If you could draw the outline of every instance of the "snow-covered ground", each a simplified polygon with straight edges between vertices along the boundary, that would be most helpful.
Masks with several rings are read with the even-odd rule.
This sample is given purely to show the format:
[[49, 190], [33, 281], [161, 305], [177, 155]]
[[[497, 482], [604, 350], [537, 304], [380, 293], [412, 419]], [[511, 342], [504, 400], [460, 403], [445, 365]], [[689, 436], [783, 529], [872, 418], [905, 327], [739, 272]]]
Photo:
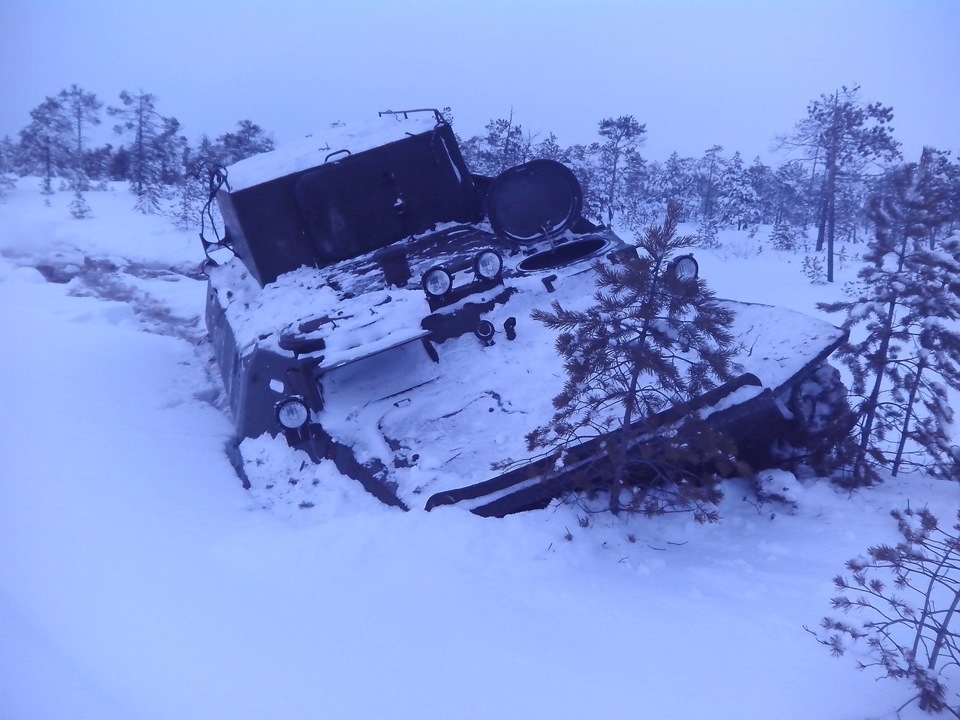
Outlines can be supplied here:
[[[833, 578], [848, 558], [896, 535], [888, 510], [927, 505], [945, 522], [955, 516], [959, 486], [913, 475], [852, 495], [777, 472], [770, 481], [797, 501], [797, 508], [751, 505], [736, 482], [728, 483], [719, 525], [697, 526], [690, 518], [616, 519], [563, 506], [498, 520], [481, 519], [455, 507], [405, 513], [380, 504], [326, 465], [309, 469], [317, 485], [302, 483], [295, 503], [264, 504], [242, 488], [223, 450], [231, 432], [200, 321], [206, 289], [193, 272], [202, 255], [195, 232], [177, 232], [165, 218], [139, 216], [123, 186], [87, 196], [94, 216], [77, 221], [68, 214], [69, 193], [58, 193], [46, 208], [35, 182], [23, 179], [0, 205], [0, 331], [4, 382], [0, 384], [0, 716], [11, 720], [279, 718], [687, 718], [788, 719], [892, 718], [910, 688], [855, 670], [856, 656], [835, 659], [804, 630], [829, 612]], [[721, 296], [783, 305], [814, 314], [814, 302], [838, 296], [839, 287], [812, 286], [800, 271], [800, 257], [751, 252], [755, 241], [731, 232], [720, 252], [698, 252], [701, 270]], [[271, 455], [285, 450], [262, 440], [254, 449]]]

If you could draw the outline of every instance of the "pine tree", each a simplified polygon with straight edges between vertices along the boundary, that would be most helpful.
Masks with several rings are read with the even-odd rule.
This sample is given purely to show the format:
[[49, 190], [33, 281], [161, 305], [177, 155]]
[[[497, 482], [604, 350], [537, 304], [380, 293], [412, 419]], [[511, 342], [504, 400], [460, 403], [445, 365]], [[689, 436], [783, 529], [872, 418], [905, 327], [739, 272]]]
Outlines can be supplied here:
[[[566, 445], [594, 434], [610, 433], [608, 447], [613, 469], [610, 488], [610, 509], [616, 514], [622, 507], [621, 494], [627, 484], [628, 452], [633, 440], [645, 431], [645, 424], [664, 408], [685, 402], [730, 377], [730, 362], [735, 346], [729, 330], [733, 314], [718, 303], [703, 281], [677, 278], [670, 260], [677, 250], [690, 244], [690, 238], [676, 235], [681, 208], [671, 202], [663, 225], [648, 228], [637, 244], [644, 256], [619, 267], [596, 262], [598, 288], [593, 306], [584, 311], [567, 310], [554, 301], [551, 311], [534, 310], [533, 318], [560, 332], [555, 347], [564, 360], [567, 378], [563, 391], [552, 401], [556, 410], [549, 424], [527, 435], [529, 449]], [[634, 507], [642, 506], [646, 488], [635, 498]]]
[[624, 115], [615, 118], [611, 117], [602, 119], [598, 126], [598, 133], [605, 140], [594, 146], [597, 170], [597, 180], [603, 192], [603, 204], [606, 210], [608, 224], [623, 208], [627, 194], [626, 187], [628, 174], [638, 172], [643, 161], [639, 154], [638, 148], [643, 142], [647, 127], [640, 123], [631, 115]]
[[662, 206], [661, 212], [665, 212], [668, 203], [672, 201], [677, 203], [684, 208], [684, 214], [681, 218], [681, 222], [692, 219], [686, 216], [689, 212], [689, 208], [698, 207], [699, 203], [697, 191], [697, 164], [694, 159], [681, 157], [674, 151], [663, 164], [660, 177], [656, 182], [656, 195], [658, 204]]
[[183, 155], [188, 146], [187, 140], [180, 132], [180, 122], [173, 117], [164, 117], [160, 133], [152, 141], [152, 151], [157, 167], [157, 173], [161, 186], [174, 186], [182, 179], [183, 169]]
[[582, 192], [583, 214], [587, 217], [600, 221], [605, 200], [603, 183], [596, 160], [599, 143], [594, 143], [590, 145], [574, 144], [567, 149], [565, 162], [573, 171], [580, 183]]
[[91, 210], [79, 187], [77, 187], [73, 193], [73, 198], [69, 206], [70, 211], [72, 216], [78, 219], [89, 217]]
[[531, 151], [531, 159], [548, 159], [563, 163], [568, 162], [568, 151], [559, 145], [558, 139], [554, 133], [550, 132], [544, 140], [532, 146]]
[[878, 103], [864, 104], [859, 97], [859, 85], [849, 89], [845, 86], [831, 95], [823, 95], [808, 105], [807, 116], [797, 124], [792, 134], [780, 139], [780, 149], [800, 149], [813, 167], [812, 177], [816, 177], [818, 166], [822, 165], [823, 171], [816, 194], [818, 233], [817, 250], [822, 251], [826, 242], [827, 260], [827, 278], [830, 283], [834, 281], [834, 257], [838, 214], [842, 219], [846, 213], [838, 205], [838, 197], [844, 185], [859, 180], [867, 164], [873, 161], [889, 161], [899, 157], [899, 144], [893, 137], [889, 123], [893, 117], [892, 108], [883, 106]]
[[723, 148], [719, 145], [714, 145], [706, 151], [703, 157], [698, 161], [696, 175], [697, 191], [699, 198], [699, 216], [702, 225], [706, 225], [712, 221], [719, 227], [718, 208], [718, 201], [721, 194], [720, 180], [724, 170], [725, 161], [721, 155]]
[[220, 157], [208, 137], [203, 135], [198, 149], [194, 151], [188, 147], [184, 149], [182, 157], [183, 170], [177, 188], [175, 220], [178, 228], [187, 229], [197, 226], [201, 220], [201, 213], [209, 198], [209, 181], [211, 173], [218, 168], [223, 167]]
[[95, 94], [84, 91], [77, 84], [72, 84], [69, 89], [62, 90], [58, 95], [61, 104], [70, 120], [72, 135], [70, 162], [72, 174], [71, 183], [71, 189], [78, 191], [85, 191], [89, 189], [89, 179], [86, 174], [85, 161], [86, 143], [88, 139], [86, 132], [89, 126], [95, 126], [101, 123], [99, 112], [104, 104], [97, 99]]
[[9, 136], [5, 136], [0, 142], [0, 198], [3, 198], [7, 192], [15, 187], [14, 165], [15, 147], [13, 142]]
[[54, 192], [52, 182], [52, 178], [63, 176], [69, 167], [70, 150], [66, 139], [71, 129], [70, 121], [60, 100], [52, 97], [47, 97], [41, 104], [31, 111], [31, 123], [20, 132], [20, 165], [22, 173], [40, 175], [43, 179], [43, 193], [48, 195]]
[[773, 225], [776, 223], [775, 203], [776, 191], [776, 177], [774, 169], [762, 162], [760, 158], [756, 157], [751, 165], [745, 169], [743, 181], [749, 186], [751, 194], [754, 198], [754, 206], [753, 210], [758, 223]]
[[923, 162], [904, 166], [892, 178], [892, 192], [874, 199], [871, 214], [877, 233], [864, 258], [865, 266], [858, 275], [859, 282], [845, 288], [850, 300], [819, 305], [828, 312], [846, 312], [845, 330], [865, 322], [866, 336], [843, 347], [840, 356], [853, 374], [852, 392], [859, 397], [857, 450], [851, 467], [853, 485], [869, 484], [877, 480], [877, 466], [889, 466], [895, 475], [905, 465], [920, 467], [937, 474], [960, 479], [960, 448], [951, 444], [949, 428], [953, 415], [947, 400], [947, 389], [960, 390], [960, 331], [956, 330], [960, 314], [960, 238], [952, 236], [933, 249], [928, 240], [945, 221], [937, 209], [940, 198], [923, 185]]
[[627, 173], [619, 225], [622, 227], [643, 228], [657, 221], [666, 211], [667, 199], [672, 196], [665, 189], [665, 177], [663, 164], [656, 161], [648, 162], [644, 161], [635, 165]]
[[751, 228], [755, 230], [761, 221], [762, 202], [754, 183], [759, 182], [763, 175], [762, 169], [755, 166], [748, 172], [738, 151], [729, 158], [724, 158], [722, 146], [716, 145], [706, 151], [704, 157], [695, 164], [693, 187], [698, 197], [699, 216], [701, 225], [700, 238], [702, 244], [710, 245], [709, 239], [715, 238], [718, 230], [734, 226], [738, 229]]
[[773, 227], [769, 239], [772, 246], [778, 250], [793, 252], [800, 248], [803, 238], [800, 232], [785, 222], [777, 222]]
[[274, 149], [274, 143], [258, 125], [246, 119], [238, 121], [236, 131], [219, 136], [216, 141], [220, 156], [220, 162], [224, 167], [256, 154], [270, 151]]
[[809, 206], [809, 183], [806, 172], [801, 162], [794, 159], [779, 166], [775, 171], [773, 184], [771, 188], [772, 193], [773, 217], [771, 221], [774, 225], [781, 224], [791, 228], [806, 230], [809, 222], [810, 213]]
[[471, 138], [461, 144], [461, 150], [468, 166], [474, 174], [493, 177], [498, 175], [507, 169], [526, 162], [532, 158], [533, 137], [529, 134], [525, 135], [521, 125], [515, 122], [512, 107], [509, 117], [491, 120], [485, 127], [486, 135]]
[[188, 174], [195, 174], [205, 170], [208, 171], [218, 167], [224, 167], [224, 158], [222, 153], [222, 149], [205, 134], [202, 134], [199, 144], [195, 150], [189, 150], [185, 160], [185, 164], [188, 170]]
[[140, 90], [136, 95], [123, 90], [119, 95], [122, 105], [118, 107], [107, 107], [108, 115], [119, 118], [120, 122], [114, 128], [117, 133], [132, 135], [132, 141], [129, 150], [129, 179], [133, 190], [137, 197], [136, 208], [145, 213], [159, 212], [164, 182], [171, 182], [180, 162], [180, 149], [179, 124], [176, 119], [162, 116], [156, 109], [156, 97]]
[[750, 229], [751, 235], [755, 234], [762, 219], [759, 196], [753, 186], [751, 173], [745, 168], [739, 152], [735, 153], [724, 166], [720, 181], [721, 192], [720, 207], [724, 225], [731, 227], [736, 226], [737, 230]]
[[131, 154], [125, 147], [120, 146], [111, 155], [107, 164], [106, 171], [110, 180], [117, 181], [131, 181]]
[[85, 151], [83, 161], [84, 173], [89, 180], [97, 182], [101, 186], [101, 190], [105, 188], [105, 181], [111, 178], [110, 168], [114, 160], [114, 147], [109, 143], [102, 146]]
[[957, 202], [960, 198], [960, 165], [950, 162], [949, 157], [950, 153], [938, 150], [931, 147], [923, 147], [918, 170], [918, 192], [927, 200], [928, 208], [925, 223], [927, 229], [929, 248], [935, 248], [941, 232], [949, 232], [960, 223], [960, 206]]
[[926, 508], [915, 510], [909, 507], [902, 511], [894, 510], [889, 514], [896, 520], [901, 539], [894, 545], [884, 543], [869, 547], [865, 553], [846, 561], [847, 576], [837, 574], [832, 581], [841, 594], [831, 599], [832, 609], [861, 617], [853, 620], [824, 617], [820, 626], [829, 636], [810, 631], [836, 658], [844, 655], [850, 644], [863, 642], [858, 660], [859, 669], [876, 668], [887, 678], [909, 681], [916, 693], [900, 709], [916, 700], [920, 710], [930, 714], [949, 712], [952, 717], [960, 717], [960, 703], [950, 680], [960, 659], [960, 630], [958, 626], [960, 601], [960, 521], [947, 528]]

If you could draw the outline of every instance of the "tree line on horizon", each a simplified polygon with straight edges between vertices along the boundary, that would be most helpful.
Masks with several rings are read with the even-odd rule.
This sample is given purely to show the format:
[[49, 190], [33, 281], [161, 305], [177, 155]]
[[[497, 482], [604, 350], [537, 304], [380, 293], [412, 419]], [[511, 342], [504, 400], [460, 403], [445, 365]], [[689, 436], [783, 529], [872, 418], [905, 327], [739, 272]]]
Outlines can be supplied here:
[[[105, 106], [95, 95], [74, 84], [54, 95], [48, 97], [30, 112], [30, 123], [20, 130], [17, 142], [7, 136], [0, 140], [0, 196], [13, 185], [17, 176], [37, 176], [42, 179], [41, 192], [50, 195], [58, 189], [72, 192], [71, 213], [80, 219], [90, 213], [83, 193], [104, 188], [107, 182], [128, 182], [135, 197], [135, 208], [144, 213], [171, 212], [182, 228], [198, 224], [200, 211], [207, 198], [207, 176], [212, 169], [226, 166], [246, 157], [274, 149], [274, 143], [261, 127], [246, 119], [238, 121], [236, 129], [212, 139], [205, 133], [194, 147], [188, 140], [178, 119], [159, 113], [156, 97], [152, 93], [120, 91], [117, 104]], [[113, 129], [119, 140], [118, 144], [92, 145], [89, 132], [104, 121], [104, 115], [115, 122]]]
[[[862, 242], [872, 230], [870, 199], [890, 193], [898, 170], [913, 160], [921, 167], [925, 184], [938, 196], [936, 212], [944, 216], [947, 233], [960, 223], [960, 162], [945, 149], [925, 148], [920, 159], [904, 159], [892, 129], [893, 108], [863, 101], [857, 85], [812, 100], [794, 128], [776, 139], [786, 158], [776, 167], [714, 144], [699, 157], [684, 157], [675, 152], [664, 161], [648, 161], [641, 152], [647, 128], [631, 114], [599, 120], [597, 141], [563, 146], [554, 133], [529, 133], [512, 115], [490, 120], [482, 134], [459, 139], [465, 160], [473, 173], [493, 177], [510, 167], [541, 157], [562, 162], [575, 172], [583, 188], [584, 214], [605, 223], [617, 223], [636, 231], [663, 217], [671, 201], [683, 207], [681, 222], [697, 224], [697, 238], [704, 246], [716, 245], [719, 231], [730, 228], [755, 232], [762, 224], [771, 227], [770, 242], [775, 249], [811, 252], [809, 273], [832, 282], [838, 244]], [[209, 194], [209, 171], [275, 147], [269, 133], [248, 118], [238, 121], [235, 129], [213, 137], [203, 134], [196, 144], [189, 143], [177, 118], [160, 113], [156, 96], [145, 92], [120, 91], [117, 103], [105, 106], [96, 96], [74, 84], [38, 104], [17, 139], [0, 138], [0, 196], [13, 185], [17, 176], [41, 176], [44, 194], [59, 189], [72, 192], [71, 213], [82, 218], [89, 212], [83, 194], [110, 181], [129, 182], [141, 213], [169, 212], [183, 228], [195, 225]], [[105, 118], [113, 120], [118, 142], [93, 146], [89, 132]], [[815, 229], [815, 249], [806, 246]]]
[[[730, 228], [755, 232], [762, 224], [771, 227], [770, 243], [780, 250], [812, 250], [827, 257], [811, 256], [826, 280], [833, 281], [838, 243], [862, 243], [875, 228], [870, 210], [872, 199], [893, 193], [900, 170], [914, 162], [920, 166], [925, 189], [936, 198], [936, 213], [946, 220], [937, 230], [948, 233], [960, 224], [960, 159], [952, 159], [950, 151], [926, 146], [918, 159], [903, 158], [892, 130], [893, 109], [877, 103], [864, 102], [856, 85], [810, 101], [806, 115], [776, 140], [778, 149], [790, 157], [774, 167], [757, 158], [748, 163], [739, 152], [726, 153], [721, 145], [710, 146], [699, 159], [673, 153], [664, 161], [649, 161], [640, 153], [647, 129], [632, 114], [600, 120], [597, 142], [562, 147], [552, 132], [543, 137], [526, 131], [511, 115], [488, 122], [484, 134], [463, 140], [460, 145], [472, 171], [494, 176], [507, 168], [539, 157], [557, 160], [572, 168], [582, 183], [585, 213], [608, 223], [616, 221], [636, 232], [663, 217], [670, 202], [682, 205], [682, 222], [698, 224], [697, 237], [704, 246], [716, 245], [718, 232]], [[806, 248], [807, 237], [815, 230], [815, 248]]]

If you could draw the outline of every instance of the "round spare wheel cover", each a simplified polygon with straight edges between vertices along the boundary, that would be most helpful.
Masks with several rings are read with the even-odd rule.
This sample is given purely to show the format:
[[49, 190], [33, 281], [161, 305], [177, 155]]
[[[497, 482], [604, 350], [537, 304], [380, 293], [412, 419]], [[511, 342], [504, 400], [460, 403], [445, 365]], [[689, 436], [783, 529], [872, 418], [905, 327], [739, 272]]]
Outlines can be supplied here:
[[491, 226], [498, 235], [520, 243], [529, 242], [562, 234], [579, 218], [582, 208], [582, 191], [578, 180], [571, 170], [559, 162], [546, 159], [538, 159], [506, 170], [493, 180], [487, 195], [487, 212]]

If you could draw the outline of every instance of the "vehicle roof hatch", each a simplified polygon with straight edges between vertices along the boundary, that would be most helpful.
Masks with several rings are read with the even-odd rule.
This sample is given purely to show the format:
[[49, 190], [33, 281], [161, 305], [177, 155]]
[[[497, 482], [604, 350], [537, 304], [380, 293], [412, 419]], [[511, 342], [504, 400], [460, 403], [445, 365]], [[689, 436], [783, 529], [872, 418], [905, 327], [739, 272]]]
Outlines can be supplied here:
[[520, 243], [528, 243], [559, 236], [569, 229], [580, 217], [582, 209], [582, 192], [580, 184], [573, 172], [561, 163], [546, 159], [538, 159], [506, 170], [493, 180], [487, 195], [487, 211], [490, 224], [499, 236]]

